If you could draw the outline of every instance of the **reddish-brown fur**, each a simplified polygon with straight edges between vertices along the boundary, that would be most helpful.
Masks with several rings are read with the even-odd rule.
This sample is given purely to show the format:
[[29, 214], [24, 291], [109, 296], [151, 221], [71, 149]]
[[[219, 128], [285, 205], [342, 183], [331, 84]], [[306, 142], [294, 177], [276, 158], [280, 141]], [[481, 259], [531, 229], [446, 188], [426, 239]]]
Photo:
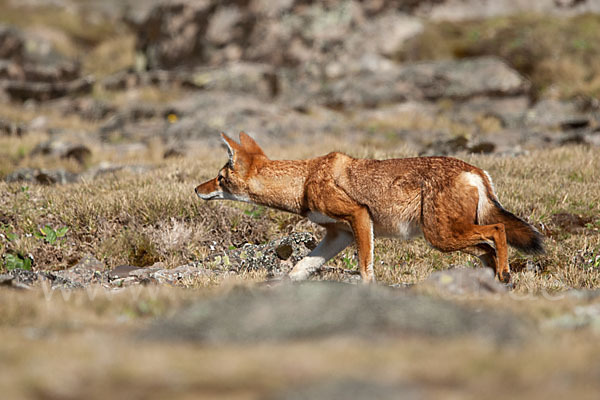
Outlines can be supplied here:
[[457, 159], [446, 157], [429, 157], [383, 160], [356, 159], [341, 153], [332, 153], [308, 160], [288, 161], [269, 160], [252, 138], [242, 132], [239, 144], [223, 134], [231, 159], [221, 170], [217, 177], [198, 186], [195, 193], [207, 200], [217, 198], [247, 201], [307, 216], [327, 229], [327, 236], [315, 251], [297, 264], [290, 276], [302, 279], [346, 246], [353, 238], [358, 245], [360, 272], [365, 282], [373, 281], [373, 236], [397, 236], [408, 238], [420, 232], [433, 247], [445, 252], [460, 250], [477, 256], [488, 266], [494, 269], [499, 279], [507, 282], [510, 277], [506, 242], [525, 251], [542, 251], [541, 236], [533, 227], [502, 208], [497, 199], [488, 175], [480, 169]]

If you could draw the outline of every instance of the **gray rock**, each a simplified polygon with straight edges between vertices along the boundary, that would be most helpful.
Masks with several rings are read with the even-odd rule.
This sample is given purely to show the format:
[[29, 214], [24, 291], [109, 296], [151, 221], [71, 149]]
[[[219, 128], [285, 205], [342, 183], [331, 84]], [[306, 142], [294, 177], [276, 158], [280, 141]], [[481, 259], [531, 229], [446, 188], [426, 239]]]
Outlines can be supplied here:
[[[378, 8], [354, 1], [307, 2], [303, 0], [286, 0], [274, 2], [257, 1], [247, 2], [221, 2], [214, 0], [205, 0], [200, 2], [183, 1], [171, 2], [165, 1], [157, 5], [135, 28], [137, 35], [137, 49], [147, 57], [149, 69], [172, 69], [176, 67], [190, 67], [200, 62], [212, 65], [220, 65], [228, 61], [256, 61], [278, 66], [298, 66], [308, 62], [322, 63], [326, 60], [339, 60], [339, 54], [352, 54], [351, 60], [366, 51], [386, 56], [392, 56], [406, 39], [422, 30], [421, 20], [401, 13], [414, 8], [406, 5], [412, 1], [404, 1], [398, 4], [387, 1], [384, 7]], [[366, 24], [365, 12], [375, 17]]]
[[212, 44], [218, 46], [222, 46], [234, 41], [238, 41], [248, 34], [244, 26], [248, 24], [244, 22], [245, 14], [237, 6], [226, 6], [216, 10], [209, 20], [206, 32], [206, 39]]
[[77, 63], [64, 61], [55, 65], [43, 65], [27, 63], [21, 67], [22, 73], [22, 79], [29, 82], [43, 82], [50, 83], [60, 81], [71, 81], [78, 78], [80, 74], [80, 68]]
[[283, 93], [285, 101], [295, 106], [318, 103], [335, 108], [373, 107], [385, 104], [402, 102], [406, 100], [436, 100], [442, 98], [463, 100], [479, 96], [493, 96], [497, 97], [522, 95], [528, 92], [530, 85], [521, 75], [496, 57], [481, 57], [469, 59], [428, 62], [398, 66], [391, 66], [385, 63], [380, 65], [381, 70], [365, 70], [318, 84], [317, 76], [307, 76], [304, 80], [292, 76], [290, 84]]
[[328, 110], [316, 109], [310, 109], [311, 115], [306, 114], [275, 103], [268, 103], [253, 96], [237, 93], [215, 92], [201, 92], [191, 97], [172, 104], [173, 109], [182, 117], [176, 122], [168, 125], [162, 133], [165, 143], [179, 143], [192, 140], [203, 139], [203, 145], [209, 144], [215, 146], [220, 145], [219, 132], [235, 132], [244, 131], [251, 135], [260, 142], [283, 140], [288, 144], [296, 140], [305, 140], [313, 136], [328, 133], [344, 133], [346, 139], [350, 140], [357, 134], [356, 130], [349, 129], [346, 120], [343, 115], [335, 114]]
[[90, 255], [86, 255], [74, 266], [64, 270], [53, 272], [53, 275], [58, 278], [61, 278], [65, 281], [83, 286], [87, 286], [94, 283], [101, 283], [103, 280], [103, 274], [106, 267], [102, 262]]
[[130, 276], [130, 272], [138, 270], [139, 268], [138, 266], [124, 265], [119, 265], [108, 272], [108, 276], [110, 280], [115, 280], [121, 278], [125, 278]]
[[91, 98], [81, 97], [83, 98], [67, 99], [63, 102], [56, 104], [61, 110], [64, 115], [78, 114], [81, 118], [91, 121], [99, 121], [104, 119], [108, 116], [113, 114], [118, 110], [115, 106], [104, 101]]
[[524, 94], [528, 92], [530, 85], [518, 72], [511, 68], [499, 58], [493, 57], [481, 57], [468, 59], [420, 63], [404, 67], [401, 71], [400, 78], [408, 82], [413, 82], [420, 90], [425, 98], [431, 99], [446, 98], [465, 99], [480, 95], [491, 96], [511, 96]]
[[580, 305], [575, 307], [572, 312], [566, 313], [560, 316], [552, 318], [544, 322], [544, 325], [548, 327], [570, 330], [579, 330], [583, 328], [589, 328], [596, 332], [600, 332], [600, 303], [594, 303], [592, 304]]
[[0, 285], [13, 287], [19, 289], [29, 289], [36, 284], [39, 280], [38, 273], [34, 272], [34, 271], [17, 268], [5, 272], [7, 273], [0, 275]]
[[133, 270], [129, 272], [129, 276], [134, 277], [141, 281], [147, 280], [150, 279], [152, 274], [159, 271], [161, 271], [165, 268], [161, 265], [159, 266], [156, 264], [163, 264], [161, 263], [157, 263], [149, 267], [138, 268]]
[[78, 175], [62, 169], [52, 170], [45, 170], [29, 168], [19, 168], [5, 177], [6, 182], [27, 182], [47, 185], [56, 184], [63, 184], [72, 183], [78, 181], [79, 177]]
[[466, 123], [475, 123], [478, 118], [485, 117], [493, 117], [498, 119], [501, 123], [502, 127], [511, 129], [522, 128], [524, 124], [524, 119], [528, 109], [530, 101], [528, 96], [522, 95], [518, 96], [499, 97], [477, 96], [454, 104], [452, 108], [452, 114], [459, 120]]
[[293, 233], [292, 235], [279, 239], [275, 240], [263, 245], [246, 244], [240, 249], [229, 250], [224, 254], [212, 256], [203, 263], [210, 265], [213, 269], [238, 272], [266, 269], [270, 276], [281, 276], [285, 274], [301, 259], [308, 254], [308, 252], [316, 247], [316, 239], [309, 233]]
[[379, 384], [372, 382], [354, 380], [325, 380], [295, 388], [289, 388], [266, 399], [279, 400], [345, 400], [349, 399], [364, 400], [395, 400], [400, 399], [409, 400], [424, 399], [421, 388], [412, 383], [407, 383], [399, 382], [392, 384]]
[[384, 336], [406, 336], [417, 335], [421, 337], [444, 338], [475, 336], [499, 343], [519, 340], [531, 333], [531, 325], [524, 320], [510, 313], [489, 309], [473, 309], [447, 301], [422, 295], [411, 294], [406, 291], [375, 286], [350, 285], [330, 282], [305, 282], [301, 284], [282, 284], [271, 288], [255, 289], [241, 288], [217, 297], [199, 300], [169, 318], [157, 322], [142, 332], [142, 337], [169, 340], [190, 340], [211, 343], [248, 342], [302, 340], [343, 335], [373, 338]]
[[42, 101], [61, 97], [69, 95], [77, 95], [90, 93], [93, 87], [94, 81], [93, 77], [90, 76], [69, 81], [44, 82], [22, 81], [8, 81], [0, 82], [0, 89], [4, 90], [12, 99], [21, 101], [32, 100]]
[[17, 136], [21, 136], [27, 131], [27, 127], [23, 124], [4, 120], [0, 119], [0, 135]]
[[172, 285], [185, 284], [192, 280], [202, 277], [210, 277], [214, 275], [214, 272], [208, 269], [204, 268], [202, 264], [195, 263], [191, 263], [171, 269], [162, 269], [149, 273], [149, 278], [153, 279], [162, 284], [168, 284]]
[[443, 0], [443, 1], [434, 2], [439, 4], [429, 4], [425, 3], [415, 10], [416, 13], [437, 20], [449, 20], [456, 21], [482, 19], [494, 17], [527, 13], [532, 14], [545, 14], [566, 16], [587, 13], [600, 13], [600, 1], [596, 0], [538, 0], [534, 1], [524, 0]]
[[422, 156], [445, 155], [454, 154], [458, 152], [465, 151], [469, 150], [469, 139], [463, 136], [459, 136], [451, 139], [437, 140], [428, 145], [425, 150], [420, 153], [421, 157]]
[[17, 29], [1, 24], [0, 25], [0, 59], [21, 59], [23, 56], [25, 41], [23, 36]]
[[376, 17], [362, 25], [362, 29], [355, 34], [353, 38], [349, 39], [346, 48], [351, 51], [359, 50], [364, 53], [366, 51], [373, 51], [386, 57], [393, 57], [401, 50], [404, 43], [409, 39], [417, 35], [423, 31], [423, 23], [420, 19], [412, 17], [402, 13], [397, 13], [389, 12]]
[[527, 111], [524, 123], [529, 126], [540, 126], [550, 128], [559, 128], [566, 125], [575, 119], [587, 118], [581, 110], [578, 104], [573, 101], [563, 101], [550, 99], [546, 99], [540, 101]]
[[196, 62], [204, 58], [205, 34], [208, 26], [210, 13], [214, 10], [210, 0], [172, 2], [166, 1], [159, 4], [147, 15], [146, 19], [137, 26], [137, 49], [146, 55], [147, 63], [150, 68], [172, 68]]
[[421, 283], [416, 285], [417, 288], [430, 288], [439, 293], [453, 295], [458, 295], [483, 296], [493, 294], [504, 293], [507, 291], [506, 287], [499, 282], [495, 280], [493, 271], [489, 268], [471, 268], [462, 267], [433, 272], [428, 279]]
[[40, 143], [31, 151], [31, 155], [38, 155], [38, 154], [55, 157], [64, 158], [70, 158], [75, 160], [81, 164], [85, 164], [91, 158], [92, 152], [88, 147], [82, 144], [65, 142], [57, 139], [50, 139], [50, 140]]
[[13, 276], [9, 274], [0, 274], [0, 285], [9, 286], [11, 286], [14, 279], [14, 276]]
[[585, 133], [584, 136], [585, 143], [595, 146], [600, 146], [600, 129], [595, 129], [595, 130]]
[[273, 68], [265, 64], [247, 63], [231, 63], [217, 68], [205, 68], [197, 69], [192, 72], [184, 79], [183, 83], [187, 85], [207, 90], [215, 90], [233, 92], [249, 93], [262, 98], [271, 98], [277, 95], [278, 89], [277, 77]]

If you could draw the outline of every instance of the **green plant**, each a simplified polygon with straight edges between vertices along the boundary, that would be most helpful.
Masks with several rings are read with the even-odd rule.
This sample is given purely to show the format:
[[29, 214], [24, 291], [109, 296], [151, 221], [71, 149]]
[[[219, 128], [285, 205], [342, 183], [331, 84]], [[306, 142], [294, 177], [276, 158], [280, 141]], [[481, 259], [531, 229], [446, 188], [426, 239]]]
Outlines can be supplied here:
[[343, 264], [344, 262], [344, 267], [348, 270], [355, 270], [357, 266], [357, 263], [352, 256], [348, 256], [344, 255], [342, 259]]
[[47, 225], [39, 229], [39, 232], [35, 232], [34, 234], [37, 238], [45, 240], [48, 244], [53, 244], [60, 238], [64, 237], [68, 231], [68, 227], [63, 227], [56, 230]]
[[3, 233], [7, 240], [12, 242], [18, 238], [17, 234], [11, 231], [11, 227], [8, 225], [0, 224], [0, 232]]
[[249, 210], [245, 210], [244, 213], [245, 214], [252, 217], [252, 218], [257, 219], [263, 216], [266, 211], [266, 207], [262, 206], [256, 206]]
[[4, 263], [6, 270], [11, 271], [9, 270], [20, 269], [31, 270], [32, 266], [32, 259], [28, 256], [24, 256], [20, 254], [15, 254], [7, 253], [3, 255], [5, 261]]

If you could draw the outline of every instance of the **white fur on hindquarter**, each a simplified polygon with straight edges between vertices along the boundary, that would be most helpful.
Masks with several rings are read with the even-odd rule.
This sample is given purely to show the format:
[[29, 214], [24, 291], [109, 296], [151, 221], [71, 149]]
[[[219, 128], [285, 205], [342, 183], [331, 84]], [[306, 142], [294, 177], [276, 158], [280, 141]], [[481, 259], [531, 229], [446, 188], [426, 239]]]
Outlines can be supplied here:
[[487, 210], [490, 205], [487, 194], [486, 188], [483, 181], [482, 177], [480, 175], [470, 172], [463, 172], [462, 176], [466, 183], [477, 188], [478, 194], [477, 217], [477, 222], [480, 222], [480, 217], [486, 214]]

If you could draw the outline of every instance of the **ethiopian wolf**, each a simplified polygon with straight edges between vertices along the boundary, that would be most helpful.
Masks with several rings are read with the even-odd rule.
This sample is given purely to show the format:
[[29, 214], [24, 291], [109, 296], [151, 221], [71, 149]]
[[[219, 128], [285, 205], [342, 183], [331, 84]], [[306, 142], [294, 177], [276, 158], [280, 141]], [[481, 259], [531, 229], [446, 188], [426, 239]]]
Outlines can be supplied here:
[[251, 137], [241, 131], [238, 143], [222, 133], [229, 155], [229, 160], [215, 178], [196, 186], [195, 193], [204, 200], [225, 199], [249, 202], [303, 215], [326, 229], [326, 236], [313, 251], [295, 265], [289, 275], [292, 280], [306, 279], [310, 274], [353, 242], [357, 244], [361, 277], [364, 282], [374, 282], [373, 262], [374, 238], [378, 236], [395, 237], [406, 239], [422, 234], [433, 247], [443, 252], [462, 251], [479, 257], [485, 265], [492, 268], [501, 281], [508, 282], [510, 278], [507, 249], [507, 243], [525, 252], [543, 252], [542, 237], [534, 227], [503, 208], [497, 199], [490, 176], [483, 170], [457, 159], [449, 157], [423, 157], [383, 160], [359, 159], [337, 152], [306, 160], [270, 160]]

